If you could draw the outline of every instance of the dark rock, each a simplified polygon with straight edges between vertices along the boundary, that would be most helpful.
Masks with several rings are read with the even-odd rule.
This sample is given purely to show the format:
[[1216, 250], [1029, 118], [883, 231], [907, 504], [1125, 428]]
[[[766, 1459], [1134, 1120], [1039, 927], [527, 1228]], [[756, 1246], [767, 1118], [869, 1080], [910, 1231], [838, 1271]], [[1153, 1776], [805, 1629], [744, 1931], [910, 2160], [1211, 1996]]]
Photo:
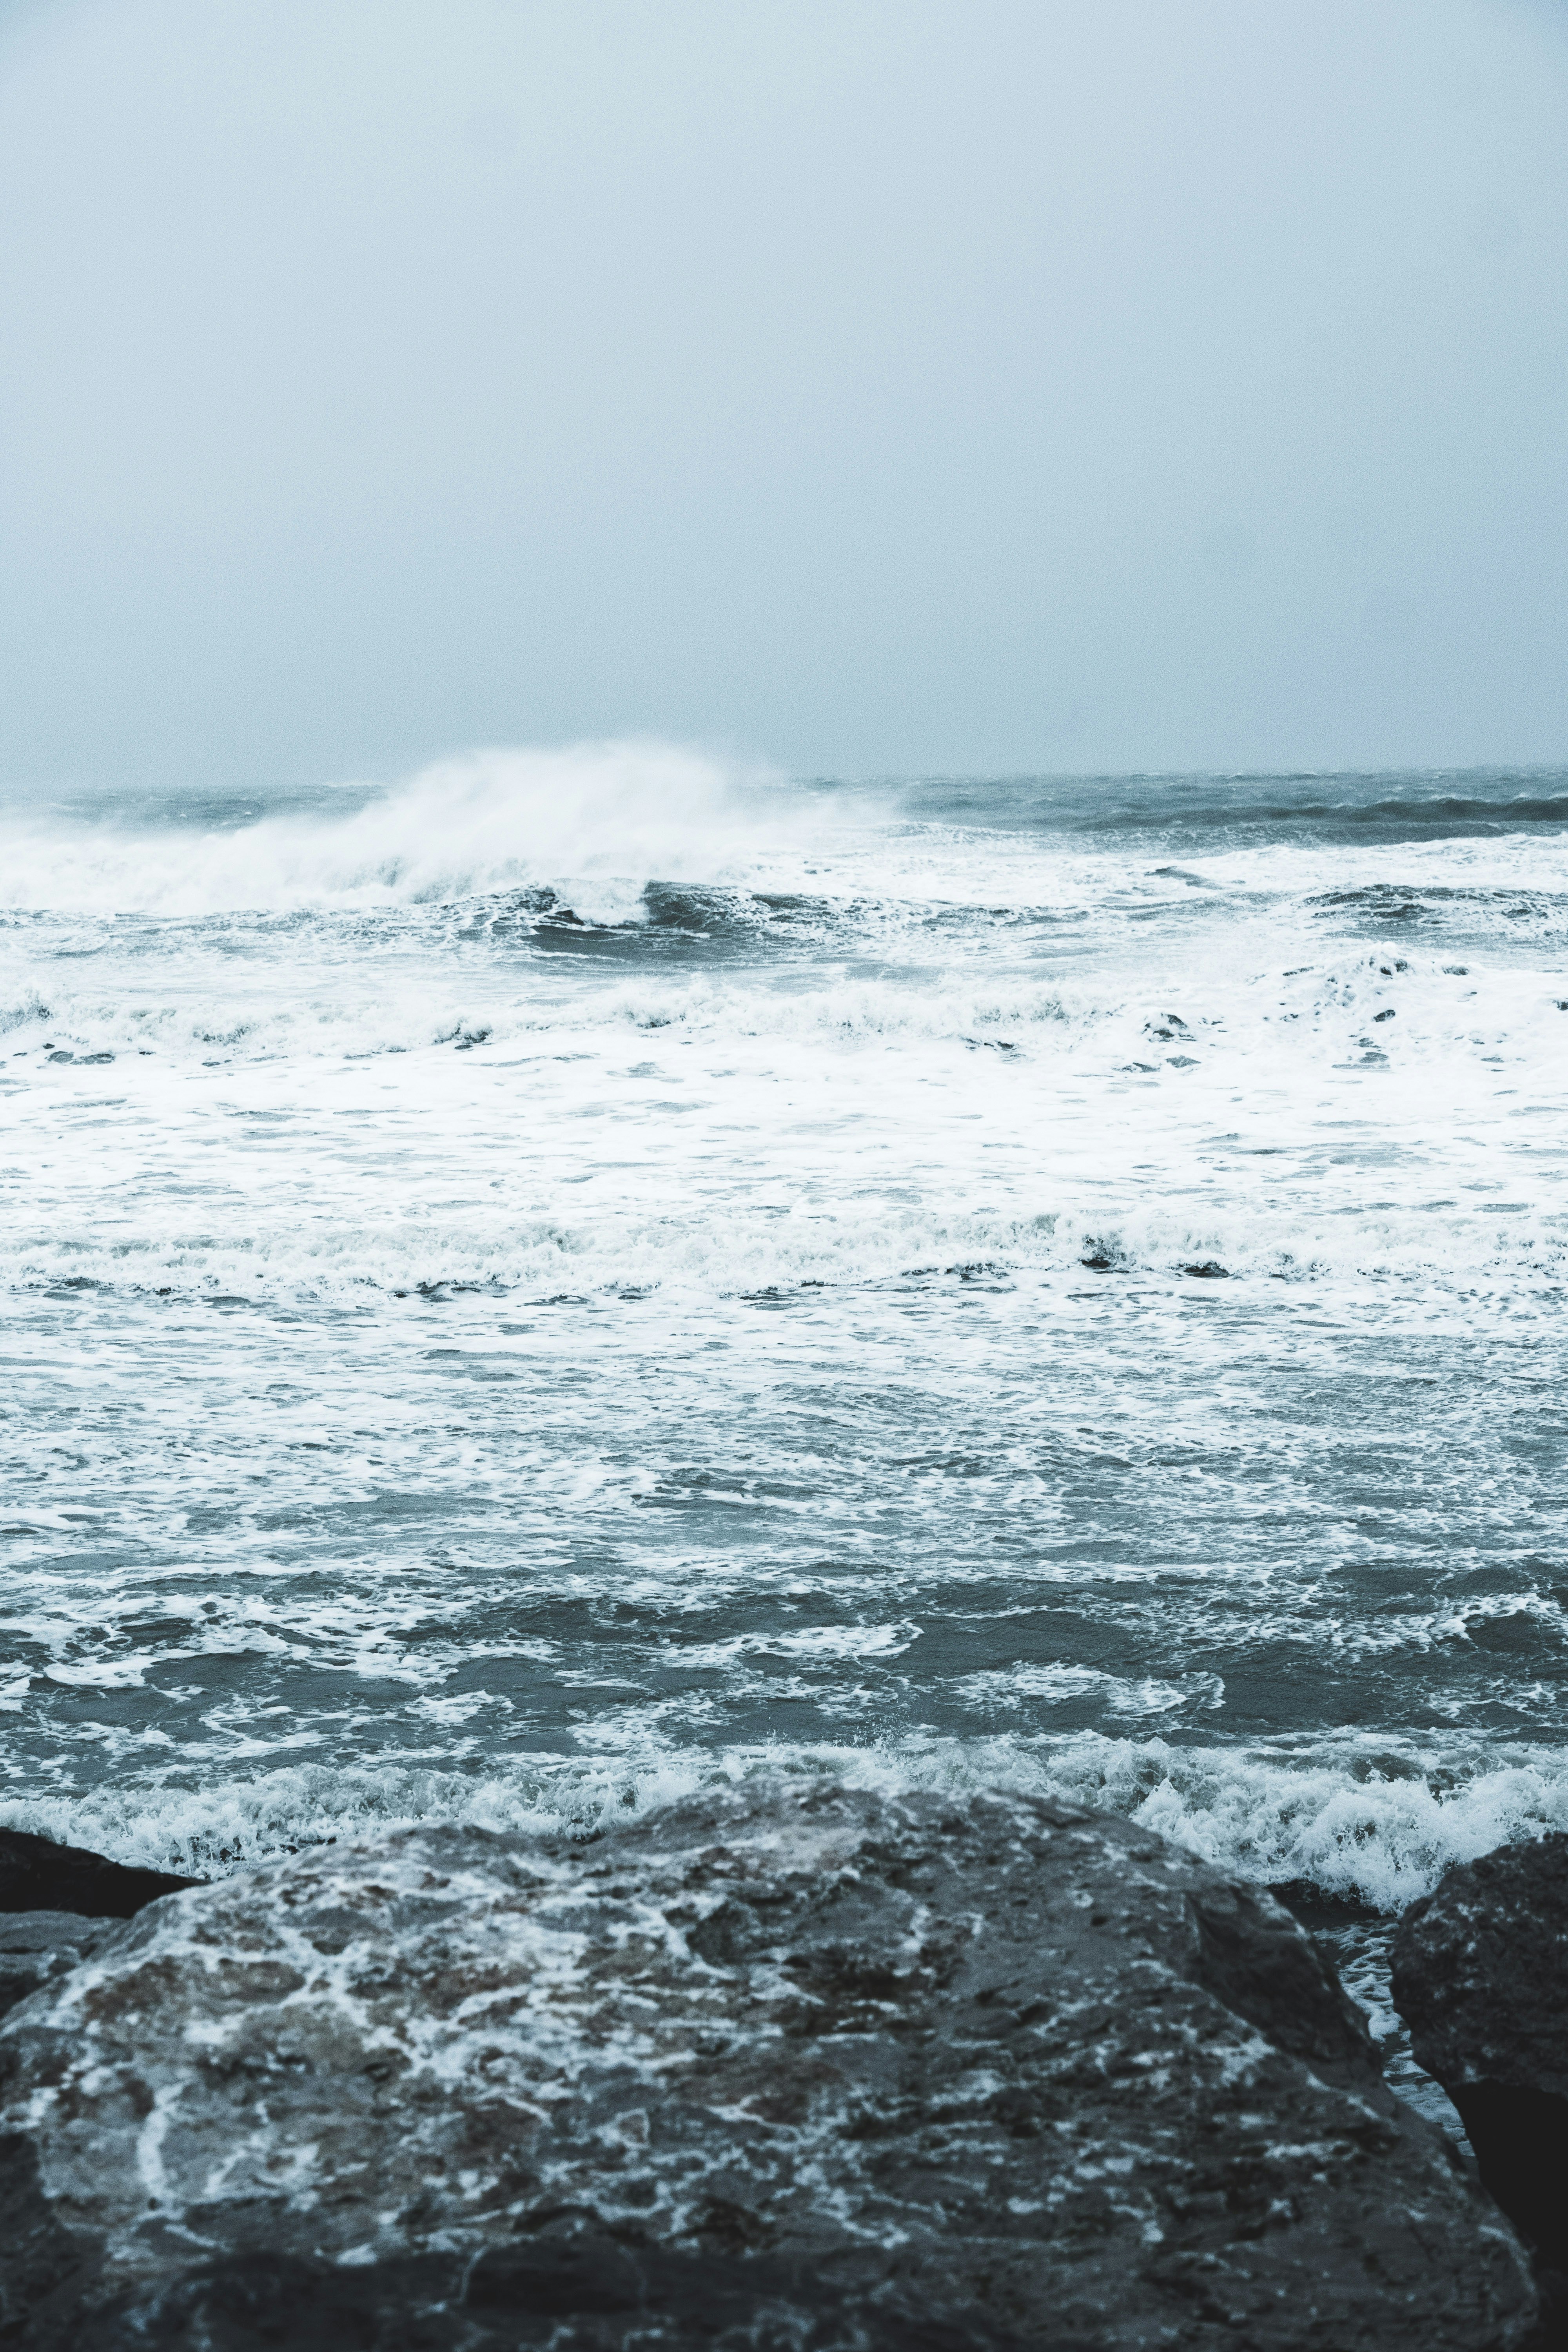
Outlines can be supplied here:
[[201, 1884], [196, 1880], [152, 1870], [124, 1866], [89, 1851], [74, 1848], [37, 1834], [0, 1827], [0, 1914], [50, 1911], [73, 1913], [95, 1918], [128, 1918], [158, 1897]]
[[77, 1967], [112, 1930], [115, 1924], [60, 1912], [31, 1912], [0, 1916], [0, 2014], [4, 2014], [46, 1983]]
[[1318, 1931], [1375, 1922], [1384, 1916], [1379, 1908], [1356, 1895], [1324, 1889], [1312, 1881], [1300, 1878], [1269, 1884], [1268, 1892], [1305, 1927]]
[[1188, 1264], [1182, 1267], [1183, 1273], [1188, 1276], [1208, 1279], [1228, 1278], [1228, 1270], [1216, 1261], [1211, 1260]]
[[328, 1848], [159, 1904], [0, 2025], [0, 2339], [38, 2352], [119, 2352], [119, 2347], [538, 2352], [1518, 2352], [1536, 2309], [1525, 2253], [1444, 2137], [1387, 2091], [1363, 2020], [1310, 1938], [1274, 1900], [1116, 1818], [1016, 1794], [889, 1797], [801, 1780], [710, 1792], [583, 1842], [443, 1827]]
[[1099, 2341], [1076, 2335], [1016, 2336], [1000, 2332], [983, 2312], [935, 2319], [897, 2294], [844, 2326], [841, 2296], [817, 2276], [811, 2263], [640, 2245], [573, 2229], [571, 2223], [531, 2240], [485, 2251], [472, 2263], [449, 2254], [399, 2258], [365, 2267], [257, 2253], [187, 2272], [156, 2294], [122, 2294], [95, 2312], [70, 2338], [71, 2352], [126, 2352], [129, 2345], [205, 2352], [253, 2352], [258, 2346], [284, 2346], [296, 2352], [595, 2352], [634, 2342], [639, 2352], [725, 2352], [757, 2346], [761, 2352], [1032, 2352], [1045, 2340], [1054, 2352], [1102, 2352]]
[[1434, 1894], [1410, 1906], [1401, 1920], [1392, 1948], [1392, 1998], [1410, 2026], [1415, 2060], [1441, 2084], [1464, 2122], [1484, 2183], [1536, 2249], [1545, 2269], [1568, 2273], [1568, 1833], [1511, 1846], [1447, 1870]]

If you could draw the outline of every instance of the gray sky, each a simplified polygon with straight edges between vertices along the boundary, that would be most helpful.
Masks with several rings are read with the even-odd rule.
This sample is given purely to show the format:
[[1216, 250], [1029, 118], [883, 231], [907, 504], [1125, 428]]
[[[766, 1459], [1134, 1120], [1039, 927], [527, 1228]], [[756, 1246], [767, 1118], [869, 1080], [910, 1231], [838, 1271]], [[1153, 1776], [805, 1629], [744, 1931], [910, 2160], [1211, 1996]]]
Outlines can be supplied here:
[[761, 753], [796, 773], [1568, 761], [1568, 6], [1563, 0], [13, 0], [0, 8], [0, 782], [259, 784], [397, 772], [461, 745], [648, 731]]

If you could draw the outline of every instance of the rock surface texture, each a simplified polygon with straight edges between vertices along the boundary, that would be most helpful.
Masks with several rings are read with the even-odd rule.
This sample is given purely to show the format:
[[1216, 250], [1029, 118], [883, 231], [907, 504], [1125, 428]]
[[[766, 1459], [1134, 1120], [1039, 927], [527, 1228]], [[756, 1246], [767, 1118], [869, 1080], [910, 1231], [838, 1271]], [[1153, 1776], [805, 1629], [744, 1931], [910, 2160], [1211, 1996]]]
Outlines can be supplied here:
[[1139, 2352], [1318, 2347], [1318, 2352], [1511, 2352], [1536, 2309], [1523, 2250], [1440, 2136], [1386, 2090], [1363, 2022], [1308, 1937], [1276, 1903], [1118, 1819], [1015, 1795], [891, 1798], [812, 1782], [770, 1782], [701, 1796], [584, 1843], [434, 1827], [302, 1859], [160, 1901], [0, 2024], [0, 2341], [89, 2352], [135, 2346], [452, 2352]]
[[68, 1973], [92, 1954], [112, 1930], [114, 1924], [62, 1912], [42, 1911], [0, 1916], [0, 2016], [53, 1979]]
[[[1392, 1949], [1392, 1996], [1409, 2025], [1415, 2061], [1438, 2080], [1460, 2113], [1487, 2187], [1537, 2249], [1543, 2268], [1568, 2273], [1568, 1834], [1554, 1834], [1532, 1844], [1509, 1846], [1447, 1872], [1433, 1895], [1412, 1906], [1401, 1921]], [[1563, 2336], [1561, 2306], [1568, 2300], [1568, 2280], [1552, 2283]]]

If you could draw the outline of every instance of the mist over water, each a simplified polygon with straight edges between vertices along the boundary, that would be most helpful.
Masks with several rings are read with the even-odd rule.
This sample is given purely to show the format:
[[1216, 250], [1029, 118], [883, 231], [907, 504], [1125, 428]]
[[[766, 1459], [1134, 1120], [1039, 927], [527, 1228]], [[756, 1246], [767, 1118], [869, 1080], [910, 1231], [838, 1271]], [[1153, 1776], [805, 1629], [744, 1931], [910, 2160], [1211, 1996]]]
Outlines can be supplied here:
[[136, 1859], [208, 1871], [395, 1821], [595, 1819], [717, 1775], [791, 1760], [877, 1780], [1053, 1786], [1118, 1808], [1259, 1879], [1302, 1878], [1388, 1915], [1458, 1857], [1568, 1816], [1565, 1395], [1568, 772], [786, 783], [656, 744], [474, 755], [391, 791], [347, 787], [267, 802], [96, 799], [0, 814], [0, 1066], [6, 1179], [3, 1817]]

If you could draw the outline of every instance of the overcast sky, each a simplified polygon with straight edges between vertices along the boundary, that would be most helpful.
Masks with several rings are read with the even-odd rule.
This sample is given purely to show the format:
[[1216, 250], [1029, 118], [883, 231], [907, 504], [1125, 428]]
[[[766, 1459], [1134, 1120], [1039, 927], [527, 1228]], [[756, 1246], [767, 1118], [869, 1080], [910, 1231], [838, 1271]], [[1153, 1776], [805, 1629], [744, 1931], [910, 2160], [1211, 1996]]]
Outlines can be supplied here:
[[398, 773], [458, 747], [647, 731], [757, 754], [803, 774], [1568, 761], [1568, 0], [0, 0], [0, 782], [259, 784]]

